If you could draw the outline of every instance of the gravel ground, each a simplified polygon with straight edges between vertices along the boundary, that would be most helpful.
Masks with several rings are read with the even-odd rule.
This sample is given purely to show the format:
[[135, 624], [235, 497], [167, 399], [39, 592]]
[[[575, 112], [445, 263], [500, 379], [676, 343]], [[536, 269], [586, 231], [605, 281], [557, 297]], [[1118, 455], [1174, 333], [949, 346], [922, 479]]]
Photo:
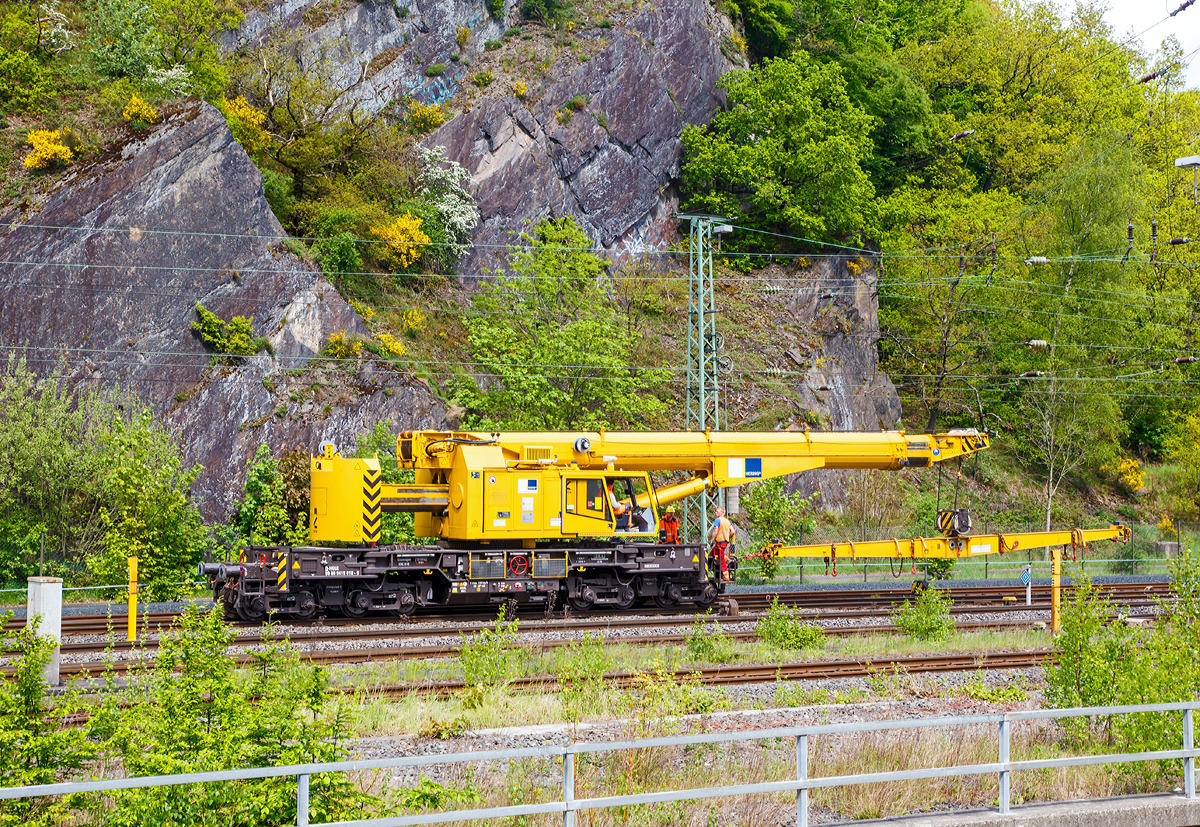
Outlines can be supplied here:
[[[974, 715], [1039, 707], [1041, 692], [1034, 690], [1025, 703], [1000, 705], [975, 700], [964, 695], [909, 697], [903, 699], [793, 707], [731, 710], [703, 716], [685, 716], [679, 720], [679, 732], [734, 732], [795, 726]], [[351, 750], [365, 760], [422, 755], [433, 756], [475, 751], [519, 749], [582, 742], [604, 742], [636, 737], [628, 719], [579, 724], [576, 728], [561, 724], [472, 731], [444, 741], [405, 735], [356, 739]], [[446, 764], [386, 771], [392, 786], [415, 786], [423, 777], [453, 787], [463, 784], [463, 765]], [[764, 807], [752, 821], [759, 824], [794, 824], [795, 809], [763, 798], [746, 806]], [[771, 704], [774, 700], [774, 684], [727, 687], [730, 698], [739, 703]], [[1019, 681], [1024, 685], [1040, 681], [1041, 669], [988, 671], [983, 674], [989, 685], [1000, 686]], [[867, 688], [861, 679], [831, 679], [803, 683], [807, 689], [823, 689], [831, 693]], [[481, 786], [502, 781], [504, 763], [476, 764]], [[809, 813], [813, 823], [829, 823], [843, 820], [839, 813], [814, 807]], [[725, 811], [740, 804], [731, 799], [714, 802], [722, 808], [720, 823], [741, 823], [738, 813]], [[945, 686], [959, 686], [968, 679], [965, 675], [951, 674], [935, 678]], [[744, 742], [733, 749], [748, 755], [755, 742]], [[558, 781], [552, 769], [543, 782], [552, 787]], [[658, 759], [678, 763], [679, 758], [665, 751]], [[489, 773], [501, 773], [501, 778], [489, 778]]]

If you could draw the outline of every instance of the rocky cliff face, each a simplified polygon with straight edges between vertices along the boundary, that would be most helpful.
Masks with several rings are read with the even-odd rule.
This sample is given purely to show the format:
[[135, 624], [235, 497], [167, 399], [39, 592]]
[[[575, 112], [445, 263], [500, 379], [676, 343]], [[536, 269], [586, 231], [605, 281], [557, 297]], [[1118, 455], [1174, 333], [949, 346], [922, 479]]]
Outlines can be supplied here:
[[[500, 249], [530, 220], [570, 215], [601, 245], [624, 254], [659, 245], [675, 235], [677, 224], [670, 216], [679, 204], [674, 187], [681, 155], [680, 134], [684, 125], [708, 123], [723, 102], [715, 81], [735, 65], [722, 52], [722, 40], [734, 32], [730, 21], [707, 0], [659, 0], [612, 28], [590, 28], [573, 36], [586, 59], [580, 64], [574, 52], [529, 45], [552, 68], [540, 85], [531, 82], [524, 100], [513, 96], [495, 55], [515, 61], [518, 39], [502, 47], [513, 52], [485, 52], [485, 45], [518, 21], [515, 4], [504, 21], [490, 16], [481, 0], [397, 0], [395, 4], [370, 0], [345, 6], [329, 0], [274, 0], [258, 11], [250, 11], [241, 27], [227, 36], [226, 48], [260, 45], [276, 31], [298, 29], [308, 49], [322, 48], [335, 56], [342, 84], [359, 83], [355, 96], [375, 109], [408, 95], [425, 103], [447, 103], [464, 109], [425, 142], [447, 147], [451, 158], [472, 172], [482, 220], [475, 234], [476, 247], [460, 264], [460, 272], [473, 273], [498, 263]], [[486, 65], [497, 75], [497, 82], [484, 93], [475, 92], [468, 77]], [[461, 53], [454, 38], [464, 25], [472, 31]], [[431, 64], [443, 64], [443, 74], [429, 78], [424, 70]], [[582, 112], [563, 108], [580, 95], [585, 103]]]
[[[258, 443], [316, 446], [325, 439], [352, 446], [355, 433], [381, 420], [402, 428], [436, 424], [444, 413], [435, 397], [409, 377], [383, 364], [355, 364], [314, 377], [309, 362], [332, 332], [366, 333], [361, 320], [319, 273], [281, 246], [284, 234], [263, 196], [261, 175], [231, 135], [221, 115], [209, 105], [193, 101], [167, 114], [156, 128], [119, 141], [97, 158], [69, 171], [40, 201], [0, 216], [0, 259], [14, 263], [0, 287], [0, 345], [17, 348], [54, 346], [54, 352], [30, 350], [30, 367], [46, 373], [62, 359], [70, 382], [78, 388], [119, 385], [138, 394], [178, 430], [187, 461], [205, 465], [194, 490], [207, 517], [222, 516], [238, 495], [246, 464]], [[237, 314], [254, 318], [255, 333], [270, 340], [275, 353], [212, 364], [213, 355], [191, 329], [199, 302], [226, 320]], [[304, 382], [308, 397], [292, 388]]]
[[[767, 269], [759, 286], [761, 312], [779, 321], [773, 332], [773, 340], [763, 354], [768, 363], [767, 378], [780, 378], [796, 392], [805, 423], [795, 420], [789, 427], [797, 429], [806, 423], [815, 429], [843, 431], [880, 431], [899, 427], [902, 407], [891, 379], [879, 370], [877, 344], [879, 337], [878, 304], [878, 277], [873, 262], [862, 258], [832, 257], [816, 259], [811, 265]], [[845, 495], [845, 471], [813, 471], [791, 477], [787, 489], [807, 495], [819, 490], [821, 507], [837, 511]]]
[[[496, 262], [495, 250], [510, 241], [510, 232], [544, 217], [572, 216], [601, 246], [626, 253], [657, 246], [675, 235], [678, 224], [670, 215], [679, 204], [672, 184], [678, 176], [682, 145], [679, 138], [684, 125], [708, 123], [723, 100], [715, 85], [718, 77], [735, 66], [722, 55], [721, 39], [731, 31], [730, 22], [705, 0], [662, 0], [606, 39], [596, 55], [544, 90], [537, 100], [523, 101], [511, 96], [490, 99], [442, 127], [426, 142], [446, 146], [450, 157], [473, 173], [482, 220], [474, 236], [478, 246], [461, 268], [468, 273]], [[581, 112], [566, 107], [578, 95], [585, 103]]]

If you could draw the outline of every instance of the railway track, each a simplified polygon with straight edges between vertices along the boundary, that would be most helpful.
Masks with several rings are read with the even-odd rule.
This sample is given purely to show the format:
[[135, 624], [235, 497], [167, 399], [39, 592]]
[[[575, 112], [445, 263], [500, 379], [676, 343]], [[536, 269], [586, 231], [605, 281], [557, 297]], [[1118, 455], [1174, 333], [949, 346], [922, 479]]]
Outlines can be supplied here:
[[[978, 660], [990, 663], [999, 656], [992, 654], [969, 654], [969, 655], [839, 661], [814, 661], [802, 663], [707, 667], [679, 671], [679, 676], [696, 672], [726, 675], [727, 679], [718, 682], [737, 682], [727, 676], [742, 674], [751, 675], [768, 670], [773, 678], [779, 668], [784, 668], [783, 677], [809, 678], [866, 675], [868, 667], [877, 671], [880, 664], [912, 663], [922, 667], [916, 671], [954, 671], [977, 667]], [[301, 659], [312, 663], [331, 664], [357, 664], [456, 656], [459, 648], [447, 645], [383, 647], [365, 649], [304, 651], [300, 653]], [[121, 675], [138, 665], [139, 661], [115, 660], [106, 662], [70, 663], [61, 665], [60, 672], [64, 678], [85, 675], [97, 676], [109, 669]], [[621, 642], [641, 646], [683, 645], [686, 639], [681, 635], [654, 635], [623, 638]], [[842, 637], [871, 632], [876, 633], [895, 631], [895, 626], [874, 626], [861, 629], [830, 630], [831, 636]], [[535, 651], [547, 651], [567, 645], [568, 641], [543, 641], [529, 648]], [[846, 664], [862, 664], [854, 673], [830, 672], [820, 664], [836, 664], [838, 669], [847, 669]], [[257, 662], [253, 654], [234, 655], [233, 660], [241, 666]], [[752, 640], [757, 636], [752, 632], [736, 632], [728, 635], [734, 640]], [[534, 685], [553, 678], [529, 678], [516, 682], [514, 686], [524, 682]], [[995, 624], [975, 622], [971, 628], [994, 628]], [[928, 664], [947, 664], [937, 669]], [[453, 687], [462, 688], [463, 684], [451, 682]], [[6, 666], [3, 671], [6, 675], [12, 670]], [[1022, 662], [1023, 667], [1037, 664]], [[755, 678], [743, 682], [756, 682]]]
[[[865, 677], [898, 669], [911, 674], [956, 672], [977, 669], [1006, 669], [1027, 668], [1043, 665], [1053, 655], [1049, 649], [990, 654], [946, 655], [867, 659], [829, 660], [773, 664], [720, 666], [675, 670], [677, 681], [698, 673], [703, 684], [715, 686], [754, 683], [769, 683], [778, 680], [815, 680], [829, 678]], [[368, 693], [376, 696], [393, 697], [417, 694], [448, 696], [467, 688], [462, 681], [447, 681], [388, 685], [369, 688]], [[554, 678], [524, 678], [508, 684], [509, 689], [530, 691], [554, 684]], [[629, 687], [636, 676], [632, 673], [609, 673], [605, 680], [612, 686]], [[346, 694], [360, 692], [359, 688], [345, 687], [336, 691]]]
[[[827, 617], [870, 616], [912, 598], [909, 589], [868, 589], [830, 591], [737, 593], [730, 595], [739, 603], [739, 612], [751, 614], [765, 612], [773, 598], [778, 596], [781, 604], [803, 610], [834, 610], [838, 614], [823, 614]], [[1023, 590], [1017, 587], [954, 587], [952, 613], [980, 611], [1014, 611], [1049, 608], [1051, 589], [1047, 586], [1036, 586], [1033, 590], [1034, 605], [1027, 607], [1023, 604]], [[1153, 597], [1163, 597], [1169, 590], [1169, 583], [1139, 583], [1105, 584], [1103, 588], [1116, 603], [1133, 608], [1153, 606]], [[63, 617], [63, 635], [103, 634], [111, 624], [118, 631], [125, 627], [125, 614], [114, 615], [111, 620], [106, 616]], [[494, 619], [495, 613], [482, 613], [473, 608], [468, 611], [418, 615], [407, 622], [486, 622]], [[172, 625], [178, 613], [143, 614], [139, 620], [139, 629], [155, 630]], [[327, 628], [385, 622], [388, 617], [369, 617], [365, 621], [342, 618], [325, 618], [312, 624]], [[578, 616], [580, 621], [597, 618], [619, 620], [622, 616], [612, 612], [597, 612]], [[661, 611], [638, 609], [639, 614], [672, 617], [696, 615], [694, 610], [666, 614]], [[540, 610], [520, 612], [522, 619], [535, 619], [544, 615]], [[1005, 597], [1016, 598], [1017, 604], [1006, 607], [995, 605]], [[6, 630], [24, 627], [23, 619], [5, 623]], [[1071, 593], [1070, 587], [1064, 587], [1064, 599]], [[235, 623], [240, 628], [253, 624]], [[292, 620], [288, 625], [302, 625]]]

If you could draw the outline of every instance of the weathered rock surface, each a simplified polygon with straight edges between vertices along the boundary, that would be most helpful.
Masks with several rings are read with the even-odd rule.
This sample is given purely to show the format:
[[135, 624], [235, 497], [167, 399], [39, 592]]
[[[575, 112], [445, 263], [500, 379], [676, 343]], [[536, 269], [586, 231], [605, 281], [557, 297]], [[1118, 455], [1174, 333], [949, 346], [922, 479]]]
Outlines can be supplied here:
[[[427, 139], [427, 143], [447, 146], [449, 156], [473, 174], [482, 220], [475, 234], [476, 249], [461, 264], [461, 272], [473, 273], [495, 262], [497, 247], [510, 242], [509, 232], [544, 217], [573, 216], [599, 244], [626, 253], [653, 246], [674, 235], [678, 224], [669, 216], [679, 202], [672, 186], [680, 171], [680, 134], [684, 125], [707, 123], [718, 110], [723, 96], [714, 86], [720, 75], [734, 66], [721, 53], [720, 38], [730, 30], [728, 20], [704, 0], [662, 0], [613, 36], [597, 55], [545, 90], [540, 99], [528, 106], [514, 97], [493, 99], [473, 111], [457, 116]], [[586, 98], [586, 107], [563, 122], [564, 105], [578, 95]]]
[[[815, 259], [811, 266], [796, 268], [767, 279], [763, 287], [773, 315], [799, 327], [802, 336], [780, 336], [772, 352], [765, 355], [780, 376], [801, 376], [790, 382], [800, 396], [800, 406], [814, 429], [845, 431], [879, 431], [900, 427], [901, 403], [891, 379], [879, 369], [877, 344], [880, 336], [878, 313], [878, 276], [873, 262], [862, 258], [834, 257]], [[819, 490], [821, 507], [838, 510], [845, 496], [845, 471], [810, 471], [790, 478], [787, 490], [809, 494]]]
[[[366, 332], [361, 320], [317, 271], [279, 246], [284, 233], [263, 197], [261, 174], [231, 135], [221, 115], [209, 105], [193, 101], [168, 114], [156, 128], [121, 141], [94, 160], [69, 171], [41, 202], [0, 216], [0, 260], [13, 262], [0, 283], [0, 346], [31, 347], [29, 366], [45, 373], [63, 358], [69, 381], [78, 388], [117, 385], [135, 392], [178, 430], [186, 460], [206, 467], [194, 488], [206, 516], [221, 517], [238, 496], [246, 464], [258, 443], [315, 446], [325, 439], [352, 446], [356, 432], [382, 420], [403, 428], [437, 424], [444, 412], [434, 396], [407, 376], [381, 365], [354, 366], [337, 397], [303, 414], [299, 405], [283, 405], [267, 387], [285, 369], [303, 369], [332, 331]], [[253, 315], [255, 332], [270, 339], [275, 353], [245, 359], [235, 366], [210, 366], [212, 354], [191, 329], [199, 302], [223, 318]]]
[[[260, 9], [250, 11], [239, 28], [224, 35], [223, 44], [228, 51], [263, 45], [277, 32], [301, 32], [302, 42], [312, 55], [320, 48], [335, 67], [334, 77], [344, 86], [358, 83], [353, 95], [373, 111], [407, 95], [426, 103], [443, 103], [455, 94], [471, 73], [464, 63], [450, 61], [451, 54], [472, 59], [482, 51], [487, 40], [498, 39], [507, 28], [507, 20], [492, 17], [482, 0], [365, 0], [328, 19], [330, 7], [340, 10], [339, 4], [321, 0], [271, 0]], [[455, 39], [459, 27], [468, 27], [472, 32], [465, 49], [460, 51]], [[429, 78], [424, 71], [429, 65], [441, 63], [445, 68], [443, 74]]]

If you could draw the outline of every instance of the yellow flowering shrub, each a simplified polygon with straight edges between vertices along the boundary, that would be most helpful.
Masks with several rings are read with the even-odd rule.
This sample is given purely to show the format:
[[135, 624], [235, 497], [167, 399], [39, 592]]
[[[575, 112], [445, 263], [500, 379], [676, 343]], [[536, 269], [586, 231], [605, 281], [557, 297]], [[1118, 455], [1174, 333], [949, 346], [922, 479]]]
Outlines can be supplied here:
[[224, 116], [234, 137], [251, 156], [256, 156], [270, 145], [270, 137], [264, 128], [266, 114], [252, 106], [242, 95], [232, 100], [223, 97], [218, 103], [218, 107]]
[[328, 356], [337, 359], [343, 359], [351, 357], [357, 357], [361, 352], [363, 346], [362, 342], [351, 338], [343, 330], [330, 335], [323, 352]]
[[470, 28], [465, 26], [457, 28], [455, 41], [461, 51], [466, 46], [470, 33]]
[[382, 333], [375, 336], [376, 341], [386, 354], [397, 357], [402, 356], [405, 351], [404, 345], [388, 333]]
[[375, 310], [365, 303], [355, 299], [351, 299], [348, 303], [363, 319], [366, 322], [371, 322], [375, 315]]
[[439, 105], [427, 104], [414, 100], [410, 102], [407, 120], [410, 130], [417, 134], [421, 134], [432, 130], [443, 124], [446, 119], [445, 113]]
[[518, 81], [513, 84], [512, 90], [514, 95], [519, 99], [524, 100], [527, 94], [527, 88], [525, 83], [521, 81]]
[[422, 220], [407, 212], [385, 224], [373, 226], [370, 232], [384, 242], [393, 270], [399, 270], [407, 268], [418, 261], [424, 248], [430, 241], [430, 237], [421, 230]]
[[27, 144], [33, 148], [22, 164], [30, 170], [42, 170], [70, 162], [73, 158], [73, 151], [62, 142], [62, 133], [57, 130], [32, 130], [27, 137]]
[[403, 323], [406, 331], [411, 331], [415, 333], [423, 333], [427, 327], [426, 318], [423, 312], [415, 308], [406, 311], [403, 316]]
[[158, 112], [149, 104], [134, 93], [130, 98], [122, 113], [124, 118], [137, 128], [143, 128], [156, 122], [159, 117]]
[[747, 49], [747, 43], [745, 39], [737, 34], [730, 35], [733, 43], [740, 53], [746, 54]]
[[1144, 477], [1138, 460], [1131, 458], [1122, 458], [1119, 462], [1117, 468], [1117, 475], [1123, 485], [1132, 492], [1140, 491], [1144, 486]]
[[1178, 532], [1170, 516], [1165, 514], [1157, 525], [1163, 536], [1168, 538], [1173, 537], [1178, 539]]

